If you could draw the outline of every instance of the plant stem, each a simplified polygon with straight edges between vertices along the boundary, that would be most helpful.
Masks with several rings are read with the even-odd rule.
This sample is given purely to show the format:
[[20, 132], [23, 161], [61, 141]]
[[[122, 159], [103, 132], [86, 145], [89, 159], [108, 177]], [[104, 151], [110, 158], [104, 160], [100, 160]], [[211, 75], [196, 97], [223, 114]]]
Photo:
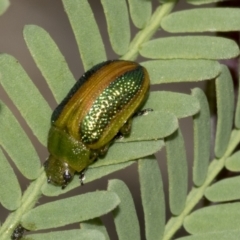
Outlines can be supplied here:
[[42, 167], [42, 170], [40, 174], [40, 175], [36, 180], [31, 183], [24, 193], [22, 199], [20, 207], [14, 212], [9, 215], [4, 223], [0, 229], [0, 234], [1, 240], [7, 240], [11, 239], [12, 232], [13, 232], [16, 227], [20, 224], [20, 220], [23, 215], [35, 206], [35, 205], [42, 194], [41, 192], [41, 188], [43, 184], [46, 180], [46, 176], [44, 171]]
[[186, 205], [182, 213], [178, 216], [171, 217], [166, 225], [163, 240], [169, 240], [177, 231], [183, 224], [184, 218], [189, 214], [199, 201], [203, 198], [205, 190], [213, 181], [215, 178], [224, 167], [225, 163], [225, 161], [232, 153], [240, 141], [240, 130], [238, 130], [234, 129], [232, 132], [228, 147], [223, 157], [219, 159], [214, 159], [209, 166], [208, 171], [208, 173], [205, 181], [201, 187], [193, 187], [193, 188], [188, 195], [186, 202]]
[[121, 59], [128, 60], [134, 60], [137, 58], [139, 49], [142, 44], [151, 38], [160, 27], [161, 19], [162, 21], [163, 17], [170, 13], [178, 1], [179, 0], [172, 0], [158, 7], [152, 16], [149, 22], [144, 29], [143, 29], [137, 33], [135, 37], [132, 41], [129, 47], [129, 49], [127, 53], [121, 57]]

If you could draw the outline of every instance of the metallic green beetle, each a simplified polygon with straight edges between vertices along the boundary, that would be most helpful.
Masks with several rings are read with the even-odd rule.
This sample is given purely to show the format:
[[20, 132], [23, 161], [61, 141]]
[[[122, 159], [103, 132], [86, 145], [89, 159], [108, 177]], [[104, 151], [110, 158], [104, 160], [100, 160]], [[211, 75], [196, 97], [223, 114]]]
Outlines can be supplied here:
[[51, 126], [48, 137], [48, 149], [50, 154], [48, 159], [45, 164], [45, 169], [49, 183], [62, 186], [64, 189], [72, 179], [75, 172], [81, 172], [99, 156], [104, 155], [107, 151], [110, 144], [114, 138], [119, 132], [125, 136], [129, 134], [131, 129], [131, 119], [135, 112], [138, 111], [148, 95], [149, 89], [149, 77], [145, 68], [134, 62], [119, 60], [114, 60], [101, 63], [95, 66], [85, 73], [75, 84], [66, 97], [54, 111], [51, 120]]

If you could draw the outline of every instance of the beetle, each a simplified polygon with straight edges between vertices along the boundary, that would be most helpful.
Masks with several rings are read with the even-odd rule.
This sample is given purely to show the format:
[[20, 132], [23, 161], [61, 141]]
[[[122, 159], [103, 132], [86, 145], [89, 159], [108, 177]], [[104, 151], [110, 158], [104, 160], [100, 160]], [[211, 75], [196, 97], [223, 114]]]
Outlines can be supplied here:
[[23, 236], [26, 229], [21, 226], [21, 224], [19, 224], [14, 230], [11, 236], [11, 240], [20, 240]]
[[110, 60], [105, 62], [97, 64], [85, 73], [76, 83], [64, 99], [54, 111], [51, 118], [51, 125], [48, 136], [48, 150], [50, 154], [45, 164], [45, 169], [48, 181], [49, 183], [62, 186], [64, 189], [72, 179], [76, 172], [81, 172], [100, 156], [104, 156], [113, 140], [119, 132], [124, 136], [130, 135], [132, 116], [138, 111], [146, 99], [149, 91], [150, 80], [147, 70], [136, 62], [120, 60]]

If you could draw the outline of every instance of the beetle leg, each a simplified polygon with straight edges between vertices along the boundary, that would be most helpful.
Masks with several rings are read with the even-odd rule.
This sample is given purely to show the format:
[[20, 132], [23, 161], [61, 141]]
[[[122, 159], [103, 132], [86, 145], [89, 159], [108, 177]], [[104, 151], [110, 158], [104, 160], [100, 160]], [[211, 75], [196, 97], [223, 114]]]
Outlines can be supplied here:
[[49, 161], [47, 159], [43, 164], [44, 168], [46, 169], [48, 167]]
[[106, 155], [107, 152], [110, 146], [111, 142], [107, 144], [98, 150], [99, 156], [102, 157], [105, 155]]
[[130, 120], [129, 118], [121, 128], [119, 132], [121, 136], [122, 135], [124, 137], [128, 136], [130, 134], [131, 130], [132, 122], [132, 118], [130, 118]]
[[138, 112], [137, 112], [132, 116], [135, 117], [146, 115], [150, 112], [154, 111], [154, 110], [150, 108], [146, 108], [146, 109], [141, 110]]
[[115, 137], [114, 140], [121, 140], [125, 137], [119, 132], [118, 133]]
[[62, 189], [64, 189], [72, 179], [74, 177], [72, 175], [68, 169], [66, 169], [63, 174], [64, 184], [63, 186], [62, 184]]
[[[123, 138], [128, 136], [130, 134], [131, 130], [132, 122], [132, 118], [128, 119], [127, 121], [122, 127], [118, 133], [115, 137], [114, 139], [116, 140], [120, 139], [124, 139]], [[146, 115], [150, 112], [154, 110], [150, 108], [148, 108], [137, 112], [132, 116], [135, 117]]]
[[131, 130], [132, 122], [132, 118], [128, 119], [125, 123], [120, 129], [116, 136], [115, 136], [114, 140], [123, 139], [123, 138], [128, 136], [130, 134]]
[[50, 175], [47, 179], [47, 183], [51, 183], [51, 178]]
[[86, 167], [85, 169], [81, 171], [79, 175], [80, 185], [83, 186], [84, 184], [85, 177]]
[[99, 152], [100, 151], [96, 150], [91, 149], [90, 154], [90, 162], [93, 162], [97, 160], [99, 153]]

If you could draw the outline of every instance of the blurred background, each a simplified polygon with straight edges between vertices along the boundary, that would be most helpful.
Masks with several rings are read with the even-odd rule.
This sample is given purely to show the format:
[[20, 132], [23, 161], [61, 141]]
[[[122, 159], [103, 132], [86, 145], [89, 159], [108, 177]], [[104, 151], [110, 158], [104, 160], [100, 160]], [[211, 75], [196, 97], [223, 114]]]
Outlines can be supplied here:
[[[7, 12], [0, 17], [0, 53], [7, 53], [14, 56], [22, 65], [32, 80], [46, 99], [53, 110], [57, 105], [44, 79], [35, 64], [28, 50], [24, 41], [22, 32], [25, 25], [34, 24], [42, 27], [48, 32], [54, 40], [65, 57], [68, 64], [76, 79], [77, 79], [84, 73], [77, 46], [67, 16], [64, 11], [61, 0], [17, 0], [12, 2]], [[123, 180], [128, 186], [133, 196], [139, 217], [142, 236], [144, 236], [144, 227], [143, 212], [141, 204], [138, 178], [137, 165], [135, 164], [130, 167], [83, 186], [68, 193], [59, 197], [61, 198], [99, 189], [105, 190], [109, 179], [117, 178]], [[24, 128], [36, 148], [36, 149], [43, 163], [48, 156], [47, 149], [40, 144], [29, 128], [12, 102], [4, 91], [0, 85], [0, 97], [2, 101], [6, 103], [18, 119], [20, 123]], [[92, 0], [88, 0], [92, 7], [104, 41], [107, 52], [108, 59], [114, 59], [118, 58], [111, 48], [108, 38], [106, 23], [102, 8], [100, 1]], [[191, 171], [193, 154], [192, 119], [188, 118], [180, 120], [180, 124], [185, 139], [185, 143], [187, 150], [187, 156], [189, 163], [189, 168]], [[166, 84], [152, 88], [152, 90], [167, 90], [180, 92], [190, 94], [192, 88], [197, 87], [205, 88], [205, 82], [200, 83], [176, 84]], [[166, 204], [168, 201], [168, 186], [165, 151], [164, 147], [157, 155], [162, 174], [166, 196]], [[106, 225], [111, 239], [117, 239], [117, 237], [111, 214], [101, 218]], [[29, 182], [14, 168], [17, 175], [21, 182], [21, 186], [23, 191], [27, 188]], [[184, 0], [180, 0], [175, 11], [191, 8], [191, 5], [186, 4]], [[9, 212], [0, 205], [0, 221], [4, 222]], [[56, 198], [41, 197], [39, 204], [56, 200]], [[154, 37], [168, 35], [160, 29]], [[159, 3], [157, 0], [153, 0], [153, 11]], [[137, 31], [132, 25], [132, 39]], [[189, 177], [189, 191], [192, 185], [191, 175]], [[75, 228], [80, 227], [75, 224], [66, 228]], [[167, 218], [171, 217], [168, 209], [167, 211]], [[204, 5], [201, 7], [210, 7], [214, 5]], [[184, 232], [179, 232], [178, 237]], [[139, 57], [138, 61], [144, 60]]]

